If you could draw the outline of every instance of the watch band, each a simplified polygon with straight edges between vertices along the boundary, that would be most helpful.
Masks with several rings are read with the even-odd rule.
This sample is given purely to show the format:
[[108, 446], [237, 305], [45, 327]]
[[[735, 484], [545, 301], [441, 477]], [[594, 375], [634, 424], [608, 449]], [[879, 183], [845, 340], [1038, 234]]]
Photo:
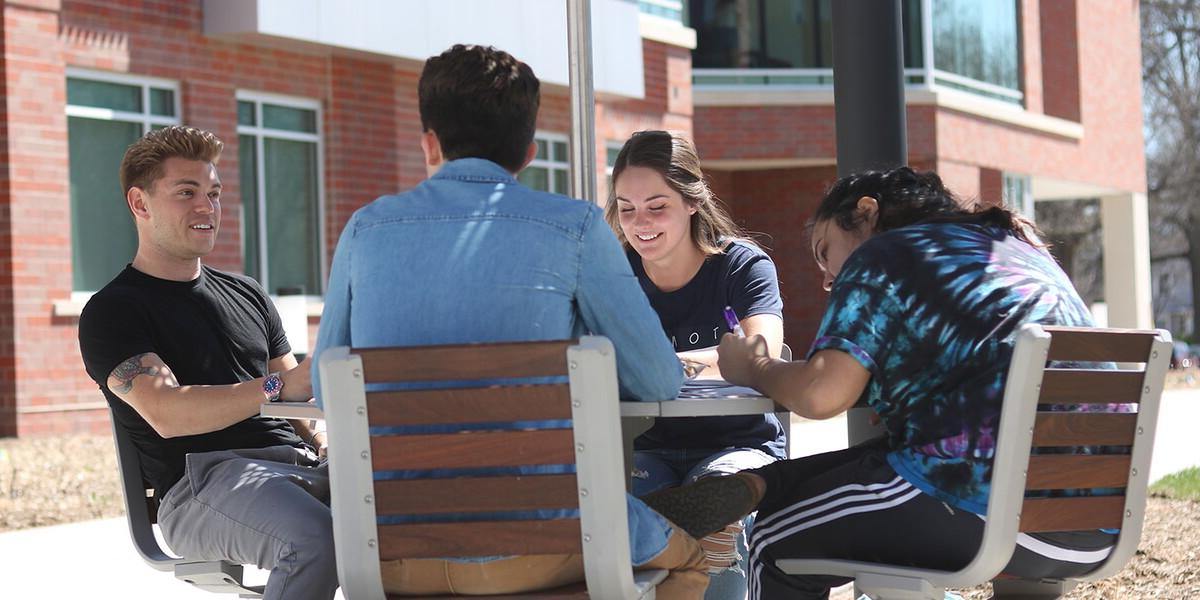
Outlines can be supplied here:
[[284, 384], [279, 372], [271, 372], [264, 380], [262, 387], [263, 394], [267, 402], [277, 402], [281, 399], [281, 394]]

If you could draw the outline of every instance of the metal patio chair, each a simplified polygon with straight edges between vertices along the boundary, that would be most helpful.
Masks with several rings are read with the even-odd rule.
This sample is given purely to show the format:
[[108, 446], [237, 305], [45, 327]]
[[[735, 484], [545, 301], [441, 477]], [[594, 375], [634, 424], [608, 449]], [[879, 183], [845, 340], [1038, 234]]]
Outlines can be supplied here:
[[[1137, 549], [1144, 517], [1151, 455], [1160, 400], [1172, 347], [1169, 332], [1158, 330], [1095, 329], [1027, 325], [1019, 332], [1005, 389], [984, 534], [977, 554], [965, 568], [953, 572], [835, 559], [780, 559], [774, 564], [788, 574], [818, 574], [854, 577], [856, 591], [876, 600], [942, 600], [945, 588], [971, 587], [993, 580], [994, 598], [1056, 600], [1081, 582], [1109, 577], [1122, 569]], [[1019, 533], [1073, 531], [1111, 528], [1121, 530], [1109, 557], [1095, 570], [1079, 578], [1034, 581], [1005, 577], [1001, 572], [1011, 558]], [[1046, 495], [1046, 490], [1086, 490], [1099, 488], [1120, 488], [1115, 495]], [[1092, 405], [1089, 412], [1039, 410], [1050, 405]], [[1047, 366], [1049, 362], [1102, 363], [1098, 368], [1064, 368]], [[1092, 453], [1088, 448], [1125, 447], [1127, 453]], [[1115, 404], [1137, 404], [1137, 414], [1114, 411]], [[1030, 449], [1056, 447], [1057, 453], [1036, 453]]]

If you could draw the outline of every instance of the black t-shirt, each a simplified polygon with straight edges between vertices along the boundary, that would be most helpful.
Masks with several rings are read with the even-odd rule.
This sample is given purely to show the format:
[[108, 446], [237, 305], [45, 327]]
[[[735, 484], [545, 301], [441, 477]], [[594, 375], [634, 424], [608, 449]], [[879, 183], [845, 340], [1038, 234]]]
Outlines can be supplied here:
[[275, 307], [257, 283], [246, 277], [203, 267], [199, 278], [188, 283], [154, 278], [129, 266], [87, 302], [79, 321], [79, 342], [87, 373], [98, 383], [114, 413], [118, 425], [128, 431], [141, 459], [143, 475], [160, 497], [183, 476], [185, 454], [239, 448], [257, 448], [283, 444], [301, 447], [305, 445], [286, 420], [254, 416], [216, 432], [166, 439], [158, 435], [136, 411], [108, 389], [107, 380], [114, 368], [129, 358], [145, 353], [156, 353], [171, 370], [180, 385], [227, 385], [266, 376], [270, 359], [286, 355], [291, 350]]
[[[722, 314], [725, 306], [731, 306], [740, 320], [764, 313], [782, 317], [782, 305], [775, 266], [765, 252], [750, 244], [732, 240], [722, 254], [709, 256], [694, 277], [678, 290], [667, 292], [660, 291], [646, 274], [640, 256], [633, 250], [628, 250], [628, 257], [634, 272], [677, 352], [714, 347], [729, 329]], [[653, 427], [635, 441], [635, 448], [641, 450], [663, 448], [721, 449], [726, 448], [757, 448], [780, 458], [786, 457], [786, 441], [782, 427], [773, 414], [746, 416], [659, 418]]]

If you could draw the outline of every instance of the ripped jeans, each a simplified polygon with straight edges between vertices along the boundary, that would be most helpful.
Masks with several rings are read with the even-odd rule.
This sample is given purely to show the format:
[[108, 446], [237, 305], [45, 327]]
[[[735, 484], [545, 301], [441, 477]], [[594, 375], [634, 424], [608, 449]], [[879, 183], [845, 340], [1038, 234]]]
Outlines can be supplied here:
[[[744, 470], [759, 468], [778, 459], [760, 450], [748, 448], [690, 449], [657, 449], [636, 451], [632, 476], [633, 495], [641, 497], [657, 490], [691, 483], [704, 476], [727, 475]], [[705, 600], [743, 600], [748, 586], [745, 571], [748, 556], [747, 540], [755, 515], [749, 515], [743, 522], [745, 529], [737, 535], [736, 549], [737, 559], [728, 569], [712, 576], [705, 596]]]

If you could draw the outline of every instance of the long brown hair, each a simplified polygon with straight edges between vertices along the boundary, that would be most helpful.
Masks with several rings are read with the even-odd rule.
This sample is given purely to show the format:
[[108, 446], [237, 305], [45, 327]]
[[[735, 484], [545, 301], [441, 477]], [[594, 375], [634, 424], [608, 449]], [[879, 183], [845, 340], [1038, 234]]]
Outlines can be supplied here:
[[686, 205], [697, 209], [691, 217], [690, 229], [693, 243], [706, 255], [720, 254], [727, 242], [733, 239], [748, 241], [745, 233], [736, 225], [710, 189], [701, 170], [698, 155], [692, 142], [680, 133], [657, 130], [635, 132], [622, 148], [615, 162], [605, 212], [606, 220], [626, 249], [631, 246], [621, 230], [615, 191], [616, 182], [627, 167], [642, 167], [651, 169], [662, 175], [669, 187], [681, 195]]

